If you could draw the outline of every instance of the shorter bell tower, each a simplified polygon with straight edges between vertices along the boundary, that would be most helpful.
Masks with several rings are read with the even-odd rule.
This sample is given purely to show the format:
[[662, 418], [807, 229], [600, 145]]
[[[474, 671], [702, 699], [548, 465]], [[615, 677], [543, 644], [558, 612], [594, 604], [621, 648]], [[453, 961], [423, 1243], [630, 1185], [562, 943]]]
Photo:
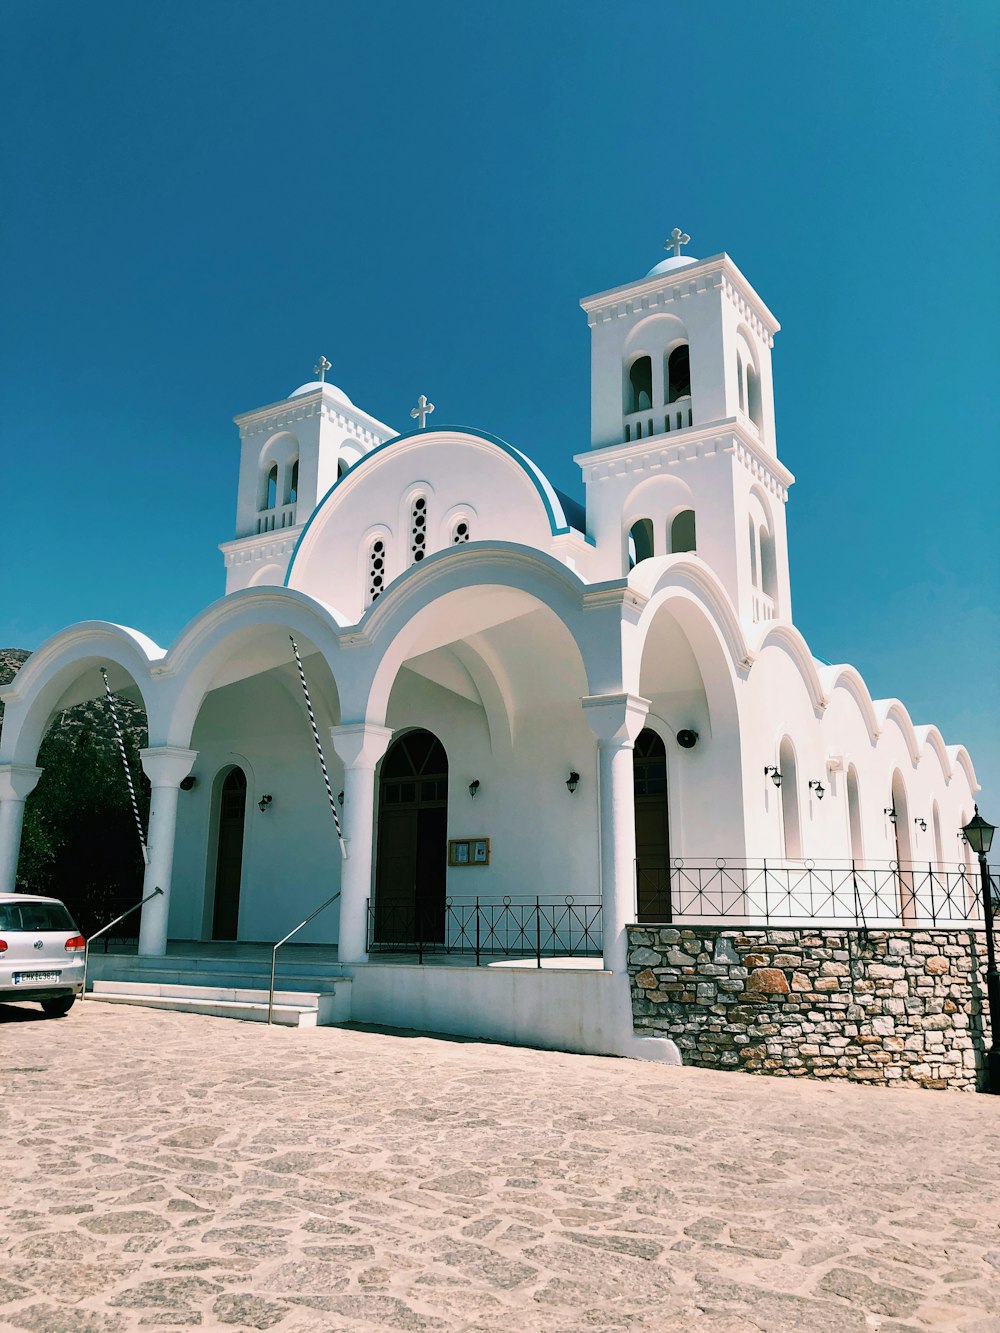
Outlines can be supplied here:
[[299, 387], [287, 399], [234, 417], [242, 438], [235, 539], [221, 545], [227, 572], [226, 593], [249, 586], [278, 585], [283, 583], [292, 552], [305, 523], [336, 481], [364, 455], [398, 432], [356, 407], [341, 389], [325, 379], [331, 364], [323, 355], [313, 370], [318, 378]]
[[665, 247], [670, 253], [643, 278], [582, 300], [592, 334], [592, 419], [590, 452], [577, 455], [587, 488], [588, 530], [597, 543], [605, 578], [620, 577], [641, 559], [692, 552], [705, 560], [724, 584], [741, 619], [748, 623], [791, 615], [784, 505], [792, 476], [777, 458], [770, 351], [780, 325], [726, 253], [701, 260], [683, 252], [691, 237], [675, 227]]

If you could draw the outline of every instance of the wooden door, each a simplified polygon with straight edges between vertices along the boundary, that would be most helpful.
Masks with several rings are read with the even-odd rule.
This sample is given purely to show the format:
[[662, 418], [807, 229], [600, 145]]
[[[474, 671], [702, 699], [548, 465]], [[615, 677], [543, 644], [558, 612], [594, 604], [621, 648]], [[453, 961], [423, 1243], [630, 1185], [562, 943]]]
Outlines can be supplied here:
[[233, 940], [237, 938], [241, 886], [247, 780], [241, 769], [233, 768], [225, 778], [220, 795], [217, 857], [212, 938], [216, 940]]
[[633, 754], [636, 848], [637, 918], [639, 922], [669, 923], [672, 919], [670, 886], [669, 830], [666, 760], [665, 745], [654, 731], [645, 728], [637, 739]]
[[380, 775], [374, 938], [379, 943], [442, 942], [445, 937], [445, 908], [447, 845], [447, 757], [441, 743], [428, 731], [412, 731], [397, 739], [387, 752]]

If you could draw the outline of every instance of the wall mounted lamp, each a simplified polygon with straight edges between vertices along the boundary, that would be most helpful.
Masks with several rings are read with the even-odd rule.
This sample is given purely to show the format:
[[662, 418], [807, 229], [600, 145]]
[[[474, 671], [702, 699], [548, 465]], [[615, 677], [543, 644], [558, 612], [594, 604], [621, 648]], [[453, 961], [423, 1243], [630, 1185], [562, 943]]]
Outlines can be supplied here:
[[914, 817], [914, 824], [919, 827], [922, 831], [926, 831], [927, 827], [927, 823], [925, 819], [921, 817]]
[[777, 766], [765, 766], [764, 771], [765, 777], [770, 776], [771, 780], [776, 788], [780, 788], [782, 781], [782, 775]]
[[826, 789], [820, 780], [812, 780], [807, 784], [811, 790], [815, 791], [817, 799], [821, 801], [825, 794]]
[[344, 801], [344, 791], [342, 790], [338, 793], [337, 800], [340, 806], [343, 807]]
[[481, 785], [479, 780], [477, 779], [471, 782], [468, 789], [471, 798], [474, 799], [478, 793]]
[[886, 807], [883, 812], [889, 819], [890, 823], [895, 824], [897, 819], [897, 815], [894, 807]]
[[264, 813], [272, 802], [273, 798], [270, 794], [263, 795], [258, 803], [258, 807], [262, 814]]
[[579, 784], [580, 778], [579, 772], [571, 771], [566, 781], [566, 787], [570, 794], [575, 793]]
[[694, 748], [698, 739], [698, 733], [690, 729], [681, 729], [676, 734], [677, 743], [683, 748], [688, 749]]
[[197, 778], [193, 775], [189, 774], [182, 779], [179, 784], [180, 790], [187, 792], [191, 791], [197, 784]]

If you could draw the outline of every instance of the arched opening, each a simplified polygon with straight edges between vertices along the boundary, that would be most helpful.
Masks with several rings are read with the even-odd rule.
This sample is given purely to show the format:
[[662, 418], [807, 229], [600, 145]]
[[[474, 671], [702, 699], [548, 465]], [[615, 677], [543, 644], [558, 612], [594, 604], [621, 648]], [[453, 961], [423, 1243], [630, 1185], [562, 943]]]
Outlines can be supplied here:
[[690, 396], [691, 392], [690, 361], [689, 345], [683, 344], [671, 350], [667, 362], [667, 400], [668, 405]]
[[671, 553], [696, 552], [696, 532], [695, 511], [691, 509], [684, 509], [675, 516], [671, 524], [670, 537], [670, 545]]
[[380, 537], [372, 542], [369, 549], [367, 603], [369, 605], [377, 600], [384, 590], [387, 578], [386, 571], [386, 544], [384, 539]]
[[644, 729], [637, 738], [633, 753], [636, 859], [637, 918], [639, 922], [670, 923], [672, 918], [666, 749], [661, 736], [649, 729]]
[[913, 922], [916, 914], [916, 907], [912, 873], [912, 851], [910, 835], [910, 817], [906, 789], [901, 773], [896, 769], [893, 774], [891, 788], [891, 807], [895, 815], [893, 825], [895, 858], [897, 865], [897, 878], [900, 918], [905, 923]]
[[631, 413], [649, 409], [652, 405], [652, 365], [650, 356], [643, 356], [636, 359], [629, 368], [628, 385], [628, 412]]
[[940, 813], [938, 803], [935, 799], [932, 803], [932, 823], [936, 868], [940, 871], [945, 870], [941, 832]]
[[802, 847], [796, 759], [794, 749], [790, 740], [786, 736], [781, 743], [779, 753], [779, 768], [782, 778], [781, 797], [784, 847], [785, 858], [791, 860], [800, 860], [802, 856]]
[[768, 529], [762, 525], [759, 532], [761, 579], [762, 590], [776, 605], [777, 599], [777, 573], [776, 566], [775, 545], [773, 537]]
[[738, 403], [740, 411], [745, 411], [744, 374], [744, 367], [741, 355], [737, 352], [737, 375], [738, 397]]
[[412, 500], [410, 520], [411, 520], [410, 545], [411, 564], [423, 560], [427, 552], [427, 500], [425, 496], [419, 495]]
[[452, 526], [452, 545], [468, 543], [471, 539], [471, 529], [468, 519], [462, 518]]
[[759, 587], [758, 577], [757, 544], [757, 533], [752, 514], [748, 519], [749, 525], [749, 543], [752, 586]]
[[[59, 655], [66, 659], [41, 684], [27, 685], [21, 702], [9, 702], [3, 722], [5, 749], [12, 762], [41, 768], [41, 777], [26, 799], [13, 880], [2, 888], [62, 899], [86, 935], [140, 901], [144, 869], [131, 799], [101, 669], [106, 667], [143, 831], [148, 833], [150, 790], [139, 752], [149, 744], [149, 725], [139, 668], [114, 660], [108, 636], [101, 635], [92, 645], [70, 643]], [[128, 939], [138, 934], [138, 912], [122, 923], [118, 933]], [[18, 652], [8, 654], [7, 667], [31, 672], [32, 658], [23, 663]]]
[[752, 364], [748, 364], [746, 368], [747, 392], [747, 412], [759, 431], [762, 427], [761, 397], [759, 375]]
[[856, 862], [863, 862], [864, 853], [863, 844], [861, 810], [858, 776], [854, 765], [849, 765], [846, 781], [851, 857]]
[[276, 506], [277, 500], [278, 469], [276, 463], [269, 468], [261, 508], [267, 510], [272, 509]]
[[633, 568], [642, 561], [651, 558], [654, 553], [654, 533], [653, 524], [650, 519], [638, 519], [629, 530], [628, 544], [629, 568]]
[[428, 730], [408, 731], [391, 743], [382, 763], [379, 784], [378, 843], [375, 900], [374, 938], [376, 942], [443, 942], [445, 933], [445, 900], [447, 853], [448, 759], [442, 743]]
[[337, 467], [337, 479], [338, 481], [348, 472], [349, 466], [345, 459], [339, 457]]
[[217, 847], [213, 905], [212, 940], [237, 940], [242, 877], [247, 785], [246, 775], [237, 765], [226, 770], [218, 787], [216, 803], [216, 827]]
[[284, 502], [287, 504], [296, 503], [298, 494], [299, 460], [297, 456], [293, 461], [288, 473], [288, 478], [287, 493]]

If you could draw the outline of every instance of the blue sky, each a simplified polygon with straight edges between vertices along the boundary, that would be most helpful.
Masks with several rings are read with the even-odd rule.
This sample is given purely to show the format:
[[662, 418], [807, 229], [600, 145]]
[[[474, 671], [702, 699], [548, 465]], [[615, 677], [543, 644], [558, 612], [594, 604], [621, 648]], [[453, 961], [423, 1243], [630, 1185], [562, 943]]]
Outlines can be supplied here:
[[1000, 595], [996, 442], [998, 93], [1000, 9], [987, 3], [674, 3], [508, 0], [503, 5], [174, 0], [162, 5], [6, 0], [0, 22], [0, 170], [3, 182], [2, 428], [9, 475], [0, 646], [34, 647], [64, 624], [94, 616], [134, 625], [165, 645], [224, 585], [217, 543], [233, 535], [239, 443], [231, 415], [289, 394], [325, 352], [335, 381], [359, 404], [402, 429], [421, 390], [438, 405], [437, 421], [470, 424], [512, 441], [574, 495], [582, 489], [571, 456], [588, 443], [588, 331], [578, 298], [645, 274], [675, 223], [691, 233], [696, 256], [728, 251], [783, 324], [774, 351], [779, 453], [798, 478], [788, 509], [795, 618], [818, 656], [859, 666], [876, 696], [899, 695], [915, 718], [970, 746], [983, 786], [984, 813], [1000, 816]]

